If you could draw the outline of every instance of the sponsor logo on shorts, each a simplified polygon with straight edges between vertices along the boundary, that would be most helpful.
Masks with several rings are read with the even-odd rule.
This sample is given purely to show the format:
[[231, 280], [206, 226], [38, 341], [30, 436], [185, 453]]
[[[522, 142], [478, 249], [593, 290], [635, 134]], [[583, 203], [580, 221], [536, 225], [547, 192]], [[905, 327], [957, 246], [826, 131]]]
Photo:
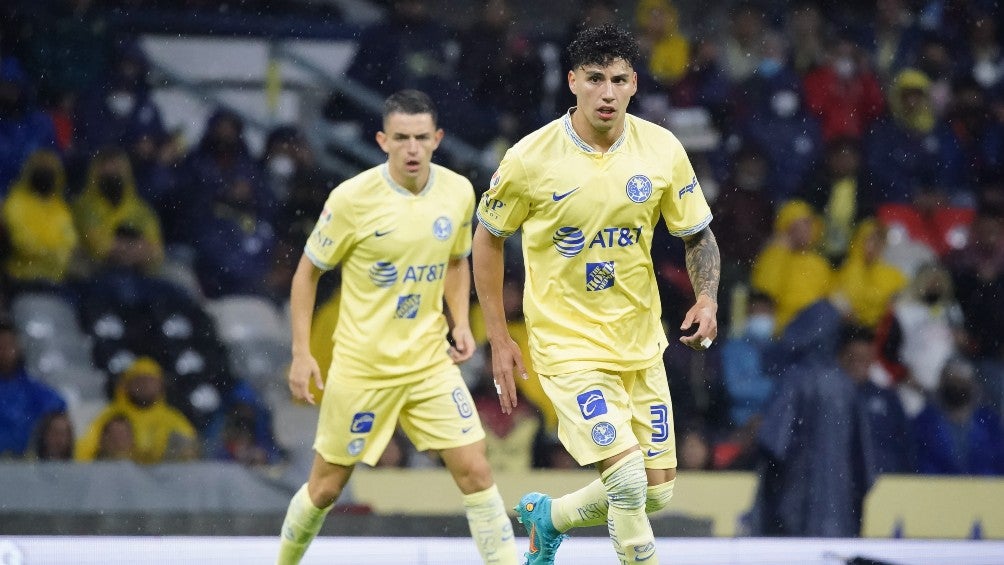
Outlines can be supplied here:
[[353, 440], [348, 444], [347, 451], [350, 456], [355, 456], [362, 452], [365, 444], [365, 439], [361, 438], [358, 438]]
[[647, 456], [650, 457], [655, 457], [664, 453], [668, 451], [668, 447], [667, 449], [657, 450], [657, 451], [650, 448], [649, 448], [647, 452]]
[[395, 318], [402, 319], [412, 319], [416, 318], [419, 308], [421, 299], [421, 295], [417, 294], [409, 294], [400, 296], [399, 295], [395, 314]]
[[594, 425], [591, 431], [592, 440], [599, 446], [607, 446], [613, 443], [616, 438], [616, 429], [610, 422], [602, 421]]
[[594, 389], [579, 394], [576, 398], [581, 413], [585, 420], [588, 420], [606, 414], [608, 411], [604, 396], [599, 389]]
[[375, 418], [374, 412], [358, 412], [353, 417], [350, 427], [350, 433], [368, 433], [371, 431]]
[[626, 193], [630, 200], [636, 203], [642, 203], [648, 200], [652, 194], [652, 182], [647, 176], [638, 174], [632, 177], [626, 182]]

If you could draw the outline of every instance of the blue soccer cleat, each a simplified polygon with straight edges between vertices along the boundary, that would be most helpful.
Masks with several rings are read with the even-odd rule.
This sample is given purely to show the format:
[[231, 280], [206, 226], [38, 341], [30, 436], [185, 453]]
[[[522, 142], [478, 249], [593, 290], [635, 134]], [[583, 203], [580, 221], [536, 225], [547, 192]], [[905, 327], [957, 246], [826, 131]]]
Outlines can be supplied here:
[[525, 560], [524, 565], [553, 565], [558, 547], [567, 536], [557, 531], [551, 520], [551, 498], [544, 494], [535, 492], [524, 495], [514, 509], [517, 515], [517, 519], [527, 530], [529, 537], [529, 551], [524, 554]]

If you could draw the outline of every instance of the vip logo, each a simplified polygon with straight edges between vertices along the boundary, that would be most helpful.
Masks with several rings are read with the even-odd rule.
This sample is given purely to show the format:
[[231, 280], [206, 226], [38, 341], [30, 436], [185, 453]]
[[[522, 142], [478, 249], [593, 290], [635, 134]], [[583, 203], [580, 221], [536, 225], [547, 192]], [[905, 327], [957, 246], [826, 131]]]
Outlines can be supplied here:
[[487, 212], [493, 214], [497, 214], [500, 209], [505, 207], [505, 203], [501, 200], [496, 198], [489, 197], [487, 193], [482, 200], [482, 208]]
[[416, 318], [420, 305], [421, 295], [417, 294], [410, 294], [399, 296], [395, 314], [395, 318], [404, 319], [412, 319]]
[[681, 189], [678, 194], [678, 198], [682, 199], [685, 194], [689, 193], [693, 193], [696, 187], [698, 187], [698, 182], [695, 175], [692, 181]]
[[608, 409], [602, 391], [595, 389], [579, 394], [576, 398], [582, 416], [587, 420], [607, 413]]
[[353, 417], [350, 427], [350, 433], [368, 433], [371, 431], [375, 418], [374, 412], [358, 412]]

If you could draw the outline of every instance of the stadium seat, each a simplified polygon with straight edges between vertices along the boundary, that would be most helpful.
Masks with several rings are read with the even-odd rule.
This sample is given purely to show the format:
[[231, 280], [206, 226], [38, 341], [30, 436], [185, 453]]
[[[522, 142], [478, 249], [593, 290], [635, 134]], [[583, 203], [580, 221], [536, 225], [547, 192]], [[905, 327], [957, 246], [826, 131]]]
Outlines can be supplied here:
[[289, 337], [278, 309], [269, 301], [261, 297], [248, 295], [230, 296], [208, 301], [205, 307], [215, 321], [218, 334], [224, 343], [245, 342], [249, 340], [270, 340], [288, 343]]
[[72, 304], [66, 299], [55, 293], [34, 292], [17, 295], [12, 301], [11, 310], [16, 327], [20, 330], [21, 335], [38, 340], [54, 339], [58, 335], [82, 335], [76, 312]]

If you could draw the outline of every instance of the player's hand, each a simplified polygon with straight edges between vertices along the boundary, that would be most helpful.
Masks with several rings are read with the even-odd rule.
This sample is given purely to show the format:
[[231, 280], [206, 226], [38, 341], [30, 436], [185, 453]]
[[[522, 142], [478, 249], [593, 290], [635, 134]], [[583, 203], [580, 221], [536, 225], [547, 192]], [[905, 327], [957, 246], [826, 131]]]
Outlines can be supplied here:
[[684, 335], [680, 337], [680, 342], [695, 350], [700, 351], [708, 349], [717, 336], [717, 322], [716, 317], [718, 305], [703, 293], [687, 313], [680, 328], [681, 331], [686, 332], [692, 328], [695, 323], [697, 324], [697, 331], [690, 335]]
[[454, 363], [459, 364], [469, 359], [473, 355], [476, 345], [470, 327], [464, 326], [456, 326], [451, 332], [453, 339], [454, 345], [449, 348], [448, 353]]
[[492, 370], [502, 412], [509, 415], [517, 405], [517, 394], [515, 382], [515, 375], [519, 375], [524, 381], [528, 378], [522, 357], [522, 353], [519, 347], [509, 336], [502, 340], [491, 343], [492, 357]]
[[318, 389], [323, 390], [324, 386], [319, 365], [312, 355], [301, 355], [299, 356], [294, 356], [289, 370], [288, 379], [288, 383], [291, 394], [294, 399], [304, 401], [312, 405], [316, 403], [309, 385], [312, 378]]

